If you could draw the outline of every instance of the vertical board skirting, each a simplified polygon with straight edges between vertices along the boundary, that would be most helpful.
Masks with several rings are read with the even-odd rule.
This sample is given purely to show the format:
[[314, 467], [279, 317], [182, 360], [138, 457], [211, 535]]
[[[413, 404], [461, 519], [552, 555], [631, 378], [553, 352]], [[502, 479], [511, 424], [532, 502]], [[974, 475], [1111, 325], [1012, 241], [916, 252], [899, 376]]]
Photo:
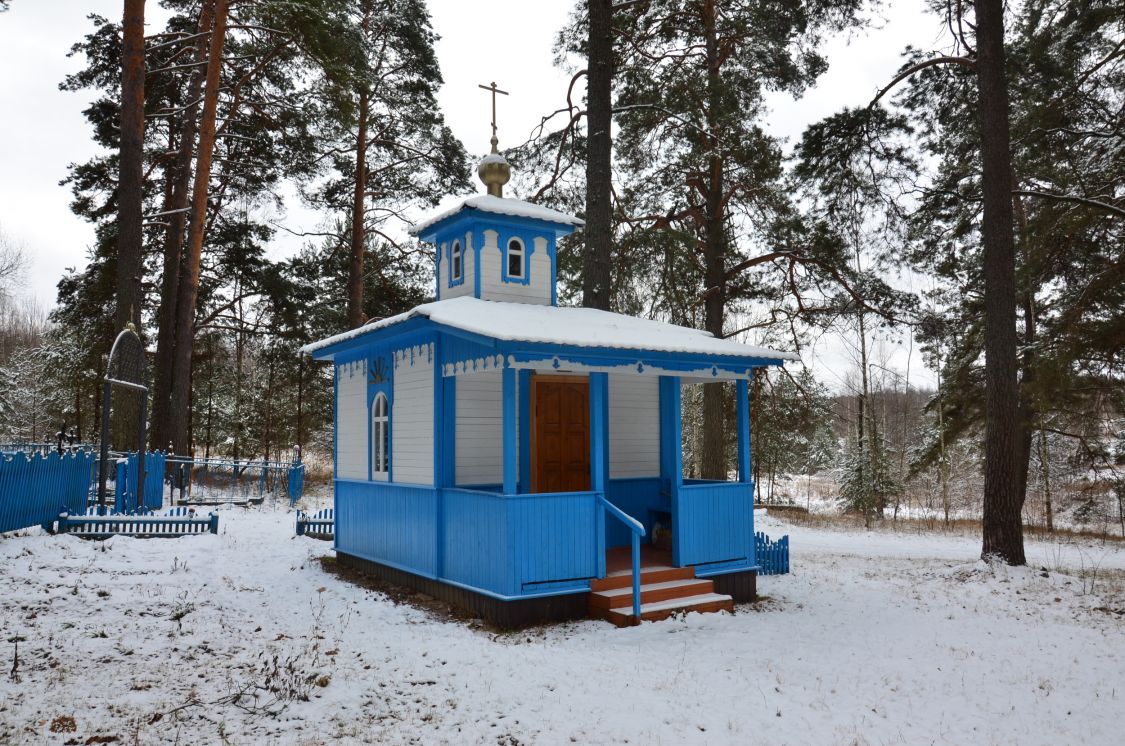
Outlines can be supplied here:
[[337, 480], [335, 486], [336, 531], [335, 546], [341, 551], [378, 562], [408, 568], [417, 573], [432, 577], [437, 573], [434, 566], [437, 512], [437, 491], [431, 487], [359, 481]]
[[[448, 581], [498, 595], [515, 597], [570, 589], [583, 592], [597, 572], [595, 492], [585, 492], [510, 496], [475, 490], [347, 481], [336, 481], [336, 548], [341, 552], [429, 577]], [[440, 538], [442, 545], [440, 550], [433, 545]]]
[[457, 489], [446, 489], [443, 496], [444, 546], [445, 568], [444, 578], [460, 584], [504, 595], [513, 595], [515, 591], [508, 575], [512, 550], [509, 540], [505, 501], [500, 495]]
[[559, 583], [563, 581], [588, 579], [596, 576], [597, 571], [595, 550], [597, 531], [595, 509], [596, 497], [594, 493], [546, 493], [506, 500], [511, 535], [514, 543], [517, 574], [514, 582], [517, 594], [531, 584]]
[[754, 554], [753, 503], [753, 484], [738, 482], [715, 482], [711, 483], [685, 485], [680, 488], [679, 507], [673, 518], [678, 548], [678, 565], [698, 565], [718, 562], [741, 561], [752, 563]]

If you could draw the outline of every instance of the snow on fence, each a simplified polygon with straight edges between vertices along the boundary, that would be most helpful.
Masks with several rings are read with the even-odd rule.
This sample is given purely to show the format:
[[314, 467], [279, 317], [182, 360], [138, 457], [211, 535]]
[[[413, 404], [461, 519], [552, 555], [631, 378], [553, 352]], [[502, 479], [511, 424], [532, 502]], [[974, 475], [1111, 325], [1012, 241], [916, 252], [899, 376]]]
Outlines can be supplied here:
[[788, 534], [773, 542], [764, 532], [755, 532], [755, 542], [757, 562], [760, 567], [758, 575], [771, 575], [788, 573], [790, 569], [789, 560], [789, 539]]
[[334, 508], [325, 508], [311, 515], [298, 510], [296, 516], [296, 536], [307, 535], [314, 538], [330, 539], [334, 538]]
[[170, 538], [208, 533], [217, 534], [219, 517], [217, 513], [211, 513], [204, 517], [196, 517], [194, 512], [181, 507], [171, 509], [165, 516], [147, 515], [87, 515], [72, 516], [65, 513], [58, 516], [58, 532], [77, 535], [86, 538], [105, 539], [117, 534], [137, 538]]
[[37, 452], [30, 455], [20, 452], [7, 456], [0, 456], [0, 533], [40, 525], [49, 525], [61, 511], [83, 512], [96, 458], [92, 452], [81, 450], [62, 454]]

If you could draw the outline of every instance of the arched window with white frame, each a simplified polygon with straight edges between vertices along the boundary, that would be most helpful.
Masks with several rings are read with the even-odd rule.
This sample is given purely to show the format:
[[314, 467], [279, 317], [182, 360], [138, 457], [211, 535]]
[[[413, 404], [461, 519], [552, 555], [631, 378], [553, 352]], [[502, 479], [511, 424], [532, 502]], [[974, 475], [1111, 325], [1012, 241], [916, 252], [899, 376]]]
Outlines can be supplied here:
[[518, 238], [513, 238], [509, 240], [507, 255], [507, 274], [508, 278], [524, 279], [526, 266], [525, 257], [525, 248], [523, 242]]
[[461, 280], [462, 276], [462, 250], [460, 240], [456, 240], [452, 242], [451, 253], [451, 280], [456, 281]]
[[383, 393], [378, 393], [372, 403], [371, 410], [371, 449], [372, 479], [383, 481], [388, 480], [390, 462], [389, 457], [389, 404], [387, 396]]

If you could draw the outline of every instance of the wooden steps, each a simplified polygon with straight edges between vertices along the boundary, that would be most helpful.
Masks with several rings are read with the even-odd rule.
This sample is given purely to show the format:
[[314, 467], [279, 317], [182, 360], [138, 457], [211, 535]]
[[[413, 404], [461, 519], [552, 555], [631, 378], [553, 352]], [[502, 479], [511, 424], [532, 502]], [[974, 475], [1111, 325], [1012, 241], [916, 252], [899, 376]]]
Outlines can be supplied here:
[[[641, 621], [654, 621], [665, 619], [679, 611], [711, 612], [716, 611], [733, 611], [734, 604], [731, 596], [715, 593], [712, 580], [696, 578], [693, 567], [677, 568], [666, 566], [650, 566], [641, 568]], [[591, 617], [606, 619], [618, 626], [629, 626], [636, 623], [633, 615], [632, 570], [619, 571], [608, 573], [605, 578], [592, 581], [589, 603]]]

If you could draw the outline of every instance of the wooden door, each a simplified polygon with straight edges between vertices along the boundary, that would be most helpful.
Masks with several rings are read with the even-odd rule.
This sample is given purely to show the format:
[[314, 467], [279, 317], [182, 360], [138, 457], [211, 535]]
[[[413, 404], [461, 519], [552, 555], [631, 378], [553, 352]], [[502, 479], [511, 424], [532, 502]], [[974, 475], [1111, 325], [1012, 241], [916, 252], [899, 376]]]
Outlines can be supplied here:
[[589, 387], [587, 378], [555, 376], [532, 376], [532, 417], [531, 460], [532, 492], [557, 492], [586, 491], [590, 489]]

